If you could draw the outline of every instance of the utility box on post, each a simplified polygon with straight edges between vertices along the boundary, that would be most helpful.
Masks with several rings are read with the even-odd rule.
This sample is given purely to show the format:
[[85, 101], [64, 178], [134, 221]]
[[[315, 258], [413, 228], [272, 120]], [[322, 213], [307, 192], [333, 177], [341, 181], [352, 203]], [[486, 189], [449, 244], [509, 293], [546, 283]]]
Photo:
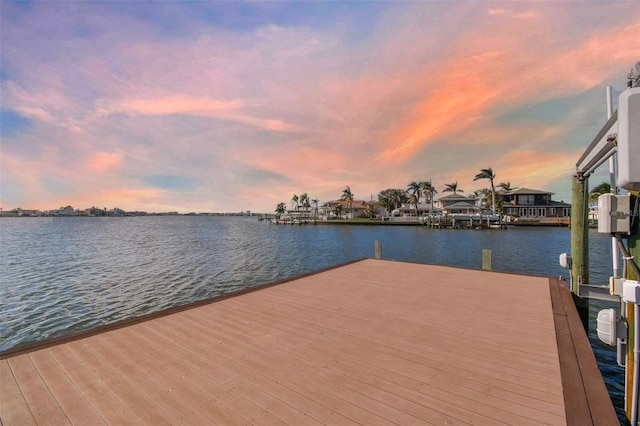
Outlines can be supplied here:
[[618, 117], [617, 153], [618, 159], [618, 174], [617, 181], [619, 187], [629, 190], [640, 191], [640, 88], [635, 88], [626, 90], [619, 96]]
[[623, 195], [603, 194], [598, 197], [598, 233], [619, 233], [630, 234], [630, 195]]

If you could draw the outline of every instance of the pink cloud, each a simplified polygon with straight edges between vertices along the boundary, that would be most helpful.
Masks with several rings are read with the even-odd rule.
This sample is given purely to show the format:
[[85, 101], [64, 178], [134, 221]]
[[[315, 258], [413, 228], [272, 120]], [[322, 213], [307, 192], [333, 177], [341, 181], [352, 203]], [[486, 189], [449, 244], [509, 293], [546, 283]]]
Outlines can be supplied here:
[[532, 149], [509, 152], [500, 162], [500, 179], [510, 179], [514, 186], [521, 186], [538, 189], [547, 187], [552, 181], [563, 178], [568, 180], [575, 170], [575, 165], [576, 161], [582, 153], [583, 149], [573, 150], [565, 153], [549, 152], [545, 152]]
[[88, 161], [87, 166], [89, 170], [96, 172], [105, 172], [113, 170], [118, 168], [122, 166], [123, 160], [123, 155], [120, 153], [96, 152]]
[[239, 99], [229, 100], [220, 100], [201, 97], [194, 97], [174, 95], [156, 98], [136, 98], [113, 101], [101, 102], [98, 111], [101, 115], [123, 112], [131, 114], [150, 115], [150, 116], [159, 115], [182, 114], [224, 119], [241, 123], [272, 131], [292, 131], [296, 127], [281, 120], [272, 118], [264, 118], [253, 116], [244, 111], [247, 103]]
[[[13, 68], [9, 79], [2, 80], [3, 98], [12, 109], [37, 121], [40, 133], [20, 143], [22, 166], [9, 166], [8, 153], [3, 151], [3, 187], [9, 179], [20, 180], [33, 199], [49, 197], [41, 176], [57, 177], [81, 203], [125, 206], [116, 197], [135, 208], [152, 205], [164, 209], [180, 206], [223, 207], [273, 205], [275, 200], [305, 191], [318, 197], [336, 198], [346, 184], [364, 198], [388, 187], [402, 187], [415, 178], [433, 178], [436, 185], [459, 180], [467, 191], [481, 184], [470, 179], [482, 167], [493, 166], [500, 176], [518, 185], [543, 186], [540, 170], [559, 179], [576, 153], [547, 154], [544, 148], [559, 149], [552, 143], [567, 134], [576, 123], [548, 124], [542, 119], [517, 125], [495, 121], [496, 116], [558, 97], [568, 97], [607, 83], [638, 60], [637, 39], [640, 23], [605, 26], [590, 4], [582, 8], [594, 28], [575, 17], [576, 8], [552, 3], [431, 4], [417, 2], [385, 8], [359, 40], [350, 38], [356, 24], [347, 20], [321, 26], [287, 26], [269, 25], [248, 31], [228, 31], [198, 22], [183, 22], [185, 34], [158, 33], [154, 23], [116, 15], [95, 16], [91, 5], [78, 6], [100, 23], [94, 36], [78, 37], [69, 35], [77, 17], [56, 12], [56, 8], [39, 3], [36, 9], [56, 15], [35, 15], [21, 26], [4, 19], [5, 28], [12, 25], [7, 61]], [[190, 194], [150, 193], [139, 186], [145, 175], [167, 173], [188, 173], [202, 186]], [[267, 185], [249, 184], [239, 178], [245, 165], [277, 174]], [[97, 172], [119, 171], [108, 180], [74, 177], [82, 169]], [[51, 28], [57, 39], [40, 41], [37, 29]], [[445, 165], [434, 148], [442, 146], [454, 160]], [[41, 157], [41, 145], [49, 145], [47, 158]], [[521, 164], [535, 164], [536, 176]], [[186, 115], [213, 120], [183, 120]], [[30, 169], [31, 180], [19, 176]]]
[[[636, 60], [638, 52], [628, 47], [635, 45], [637, 36], [640, 32], [640, 21], [622, 29], [617, 28], [593, 37], [582, 43], [574, 46], [559, 46], [548, 52], [549, 45], [537, 46], [527, 44], [533, 33], [541, 31], [542, 27], [528, 32], [526, 37], [521, 36], [516, 23], [504, 23], [513, 27], [513, 33], [506, 30], [499, 34], [513, 34], [513, 39], [505, 42], [497, 38], [495, 33], [475, 34], [473, 44], [460, 44], [453, 49], [452, 57], [440, 65], [431, 77], [438, 84], [414, 108], [396, 134], [388, 139], [378, 158], [384, 162], [402, 162], [413, 155], [422, 147], [438, 137], [442, 138], [451, 132], [460, 133], [479, 121], [489, 121], [496, 106], [507, 104], [515, 105], [542, 101], [552, 97], [561, 96], [586, 90], [611, 77], [612, 63], [631, 64]], [[466, 43], [466, 37], [460, 39], [459, 43]]]

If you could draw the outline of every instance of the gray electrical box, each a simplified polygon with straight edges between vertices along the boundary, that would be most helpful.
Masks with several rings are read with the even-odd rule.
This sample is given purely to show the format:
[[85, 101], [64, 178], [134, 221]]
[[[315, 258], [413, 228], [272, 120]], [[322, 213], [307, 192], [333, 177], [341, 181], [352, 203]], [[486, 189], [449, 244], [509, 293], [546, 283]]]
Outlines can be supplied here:
[[604, 194], [599, 196], [598, 201], [598, 233], [630, 233], [630, 195], [622, 195]]
[[619, 187], [629, 190], [640, 190], [640, 88], [634, 88], [623, 91], [619, 97], [618, 118], [617, 155], [618, 159], [618, 176], [617, 181]]

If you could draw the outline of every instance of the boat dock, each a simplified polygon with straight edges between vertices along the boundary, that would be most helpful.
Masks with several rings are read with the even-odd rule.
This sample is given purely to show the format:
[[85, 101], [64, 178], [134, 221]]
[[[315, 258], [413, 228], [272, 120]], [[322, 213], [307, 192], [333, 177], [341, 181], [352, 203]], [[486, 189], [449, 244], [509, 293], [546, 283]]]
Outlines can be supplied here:
[[322, 271], [69, 336], [0, 353], [0, 416], [3, 426], [37, 424], [221, 424], [360, 425], [401, 424], [613, 425], [619, 423], [567, 285], [561, 279], [374, 259], [366, 259]]

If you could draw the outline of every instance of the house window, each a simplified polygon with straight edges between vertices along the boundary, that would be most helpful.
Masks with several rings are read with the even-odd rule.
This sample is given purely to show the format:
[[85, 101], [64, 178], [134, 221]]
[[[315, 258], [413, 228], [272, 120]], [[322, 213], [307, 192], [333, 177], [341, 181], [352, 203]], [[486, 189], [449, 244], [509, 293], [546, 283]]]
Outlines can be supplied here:
[[528, 216], [526, 214], [526, 208], [519, 208], [519, 215], [520, 217], [524, 217]]
[[536, 217], [536, 209], [534, 208], [529, 208], [528, 211], [528, 216], [531, 217]]
[[563, 208], [563, 216], [565, 217], [569, 217], [570, 215], [570, 209], [568, 208]]
[[518, 198], [519, 201], [518, 204], [526, 205], [530, 205], [534, 204], [534, 195], [522, 195], [518, 196]]
[[551, 216], [555, 216], [556, 214], [556, 209], [554, 208], [549, 208], [549, 215]]
[[538, 216], [541, 217], [546, 217], [546, 209], [544, 208], [538, 208]]

